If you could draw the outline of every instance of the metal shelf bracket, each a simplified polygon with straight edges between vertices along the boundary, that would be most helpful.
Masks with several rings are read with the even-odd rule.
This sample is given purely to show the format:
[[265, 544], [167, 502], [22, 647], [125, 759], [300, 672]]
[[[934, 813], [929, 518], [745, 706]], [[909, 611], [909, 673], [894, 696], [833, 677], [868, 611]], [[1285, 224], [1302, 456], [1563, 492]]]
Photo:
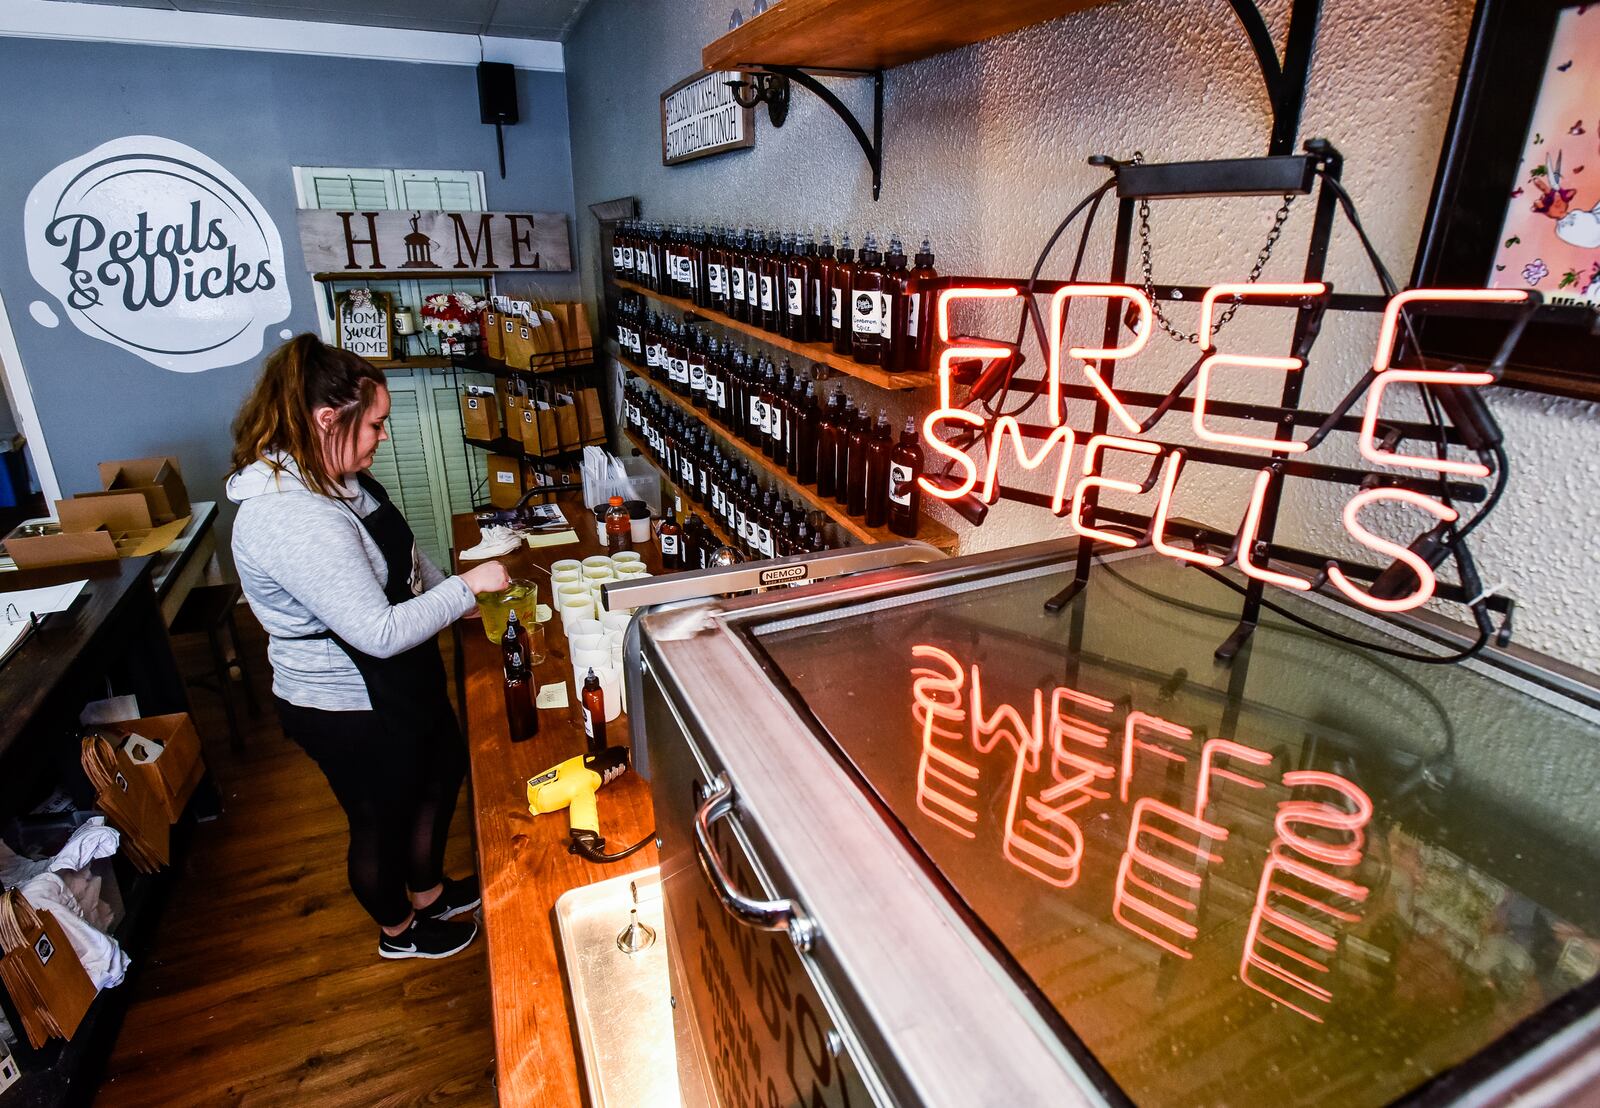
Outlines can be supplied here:
[[1321, 8], [1321, 0], [1292, 0], [1284, 54], [1280, 62], [1270, 30], [1255, 0], [1228, 0], [1244, 29], [1258, 61], [1272, 108], [1273, 122], [1268, 155], [1286, 155], [1294, 152], [1302, 114]]
[[[752, 80], [728, 82], [741, 106], [752, 108], [763, 102], [768, 103], [769, 121], [774, 128], [781, 128], [786, 120], [790, 98], [790, 83], [797, 84], [815, 94], [846, 124], [862, 149], [872, 172], [872, 194], [875, 201], [881, 197], [882, 164], [883, 70], [813, 70], [791, 65], [747, 65], [739, 68], [750, 74]], [[869, 78], [873, 81], [873, 113], [871, 138], [852, 111], [816, 77], [818, 73], [835, 77]]]

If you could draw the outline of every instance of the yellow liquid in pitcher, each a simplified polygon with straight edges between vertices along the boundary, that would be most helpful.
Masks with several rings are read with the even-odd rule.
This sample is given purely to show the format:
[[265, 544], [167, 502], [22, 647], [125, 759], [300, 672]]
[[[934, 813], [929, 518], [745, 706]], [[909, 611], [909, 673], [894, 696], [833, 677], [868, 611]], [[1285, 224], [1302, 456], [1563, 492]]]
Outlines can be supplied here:
[[514, 581], [508, 589], [499, 592], [478, 594], [477, 599], [485, 632], [490, 641], [498, 643], [503, 636], [508, 622], [508, 612], [516, 611], [519, 622], [526, 628], [533, 628], [537, 617], [537, 588], [535, 583]]

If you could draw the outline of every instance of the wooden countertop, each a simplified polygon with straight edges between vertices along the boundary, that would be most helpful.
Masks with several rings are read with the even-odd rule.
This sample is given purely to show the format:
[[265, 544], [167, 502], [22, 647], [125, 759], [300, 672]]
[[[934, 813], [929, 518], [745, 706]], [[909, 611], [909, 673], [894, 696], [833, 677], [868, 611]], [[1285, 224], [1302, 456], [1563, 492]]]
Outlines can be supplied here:
[[[518, 745], [509, 742], [504, 709], [499, 647], [489, 642], [475, 619], [462, 624], [467, 726], [476, 840], [495, 1027], [497, 1088], [502, 1108], [549, 1105], [569, 1108], [584, 1102], [565, 982], [559, 960], [552, 911], [556, 899], [566, 890], [656, 865], [659, 857], [653, 844], [617, 864], [599, 865], [567, 853], [568, 825], [564, 813], [535, 817], [527, 811], [526, 780], [585, 749], [580, 708], [572, 692], [568, 648], [558, 615], [545, 624], [547, 657], [535, 670], [541, 684], [568, 683], [569, 708], [539, 712], [540, 734]], [[649, 784], [631, 772], [603, 788], [598, 796], [601, 832], [613, 850], [636, 841], [655, 828]], [[553, 561], [599, 554], [591, 516], [587, 529], [577, 526], [580, 543], [531, 551], [537, 564], [547, 568]], [[480, 536], [471, 514], [453, 519], [454, 550], [469, 549]], [[573, 493], [560, 501], [569, 519], [583, 522], [581, 495]], [[606, 726], [612, 744], [629, 741], [625, 714]], [[550, 602], [549, 576], [534, 572], [541, 603]], [[640, 552], [653, 571], [659, 571], [659, 555], [652, 547]]]

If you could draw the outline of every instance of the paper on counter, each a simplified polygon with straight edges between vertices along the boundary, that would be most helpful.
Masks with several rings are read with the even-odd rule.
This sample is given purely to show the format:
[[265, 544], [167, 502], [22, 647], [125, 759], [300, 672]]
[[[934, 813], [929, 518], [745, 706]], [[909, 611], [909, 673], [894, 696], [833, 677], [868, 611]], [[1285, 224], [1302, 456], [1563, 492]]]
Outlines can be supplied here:
[[566, 708], [569, 704], [567, 686], [564, 681], [557, 683], [544, 685], [539, 688], [536, 704], [539, 709], [549, 709]]
[[553, 613], [551, 607], [545, 604], [538, 604], [536, 610], [536, 622], [542, 624], [548, 622], [552, 617]]
[[565, 531], [547, 534], [530, 534], [526, 536], [527, 545], [531, 548], [541, 548], [576, 543], [580, 540], [574, 530], [569, 529]]

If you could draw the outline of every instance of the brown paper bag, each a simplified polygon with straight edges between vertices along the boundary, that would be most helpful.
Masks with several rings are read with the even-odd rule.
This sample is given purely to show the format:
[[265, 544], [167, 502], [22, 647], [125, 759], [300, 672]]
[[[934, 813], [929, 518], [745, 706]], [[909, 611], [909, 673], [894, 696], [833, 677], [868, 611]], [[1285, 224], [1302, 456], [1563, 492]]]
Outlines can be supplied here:
[[514, 368], [528, 368], [530, 359], [534, 349], [534, 328], [525, 320], [511, 314], [506, 314], [502, 328], [504, 351], [504, 359], [507, 365]]
[[505, 352], [502, 324], [502, 314], [491, 305], [483, 310], [480, 327], [480, 331], [484, 340], [484, 352], [487, 357], [497, 360], [503, 360]]
[[38, 911], [15, 888], [0, 894], [0, 977], [17, 1008], [30, 1044], [37, 1050], [51, 1037], [69, 1039], [75, 1033], [97, 992], [61, 928], [49, 911]]
[[164, 750], [154, 762], [138, 763], [127, 757], [129, 775], [141, 780], [158, 798], [170, 824], [177, 822], [205, 772], [199, 738], [190, 716], [185, 712], [117, 722], [100, 728], [116, 735], [122, 747], [134, 734], [163, 744]]
[[125, 753], [114, 748], [106, 738], [93, 734], [84, 737], [82, 744], [82, 763], [86, 774], [96, 789], [98, 806], [123, 836], [122, 848], [135, 868], [146, 873], [154, 872], [170, 862], [170, 827], [165, 806], [159, 794], [147, 782]]

